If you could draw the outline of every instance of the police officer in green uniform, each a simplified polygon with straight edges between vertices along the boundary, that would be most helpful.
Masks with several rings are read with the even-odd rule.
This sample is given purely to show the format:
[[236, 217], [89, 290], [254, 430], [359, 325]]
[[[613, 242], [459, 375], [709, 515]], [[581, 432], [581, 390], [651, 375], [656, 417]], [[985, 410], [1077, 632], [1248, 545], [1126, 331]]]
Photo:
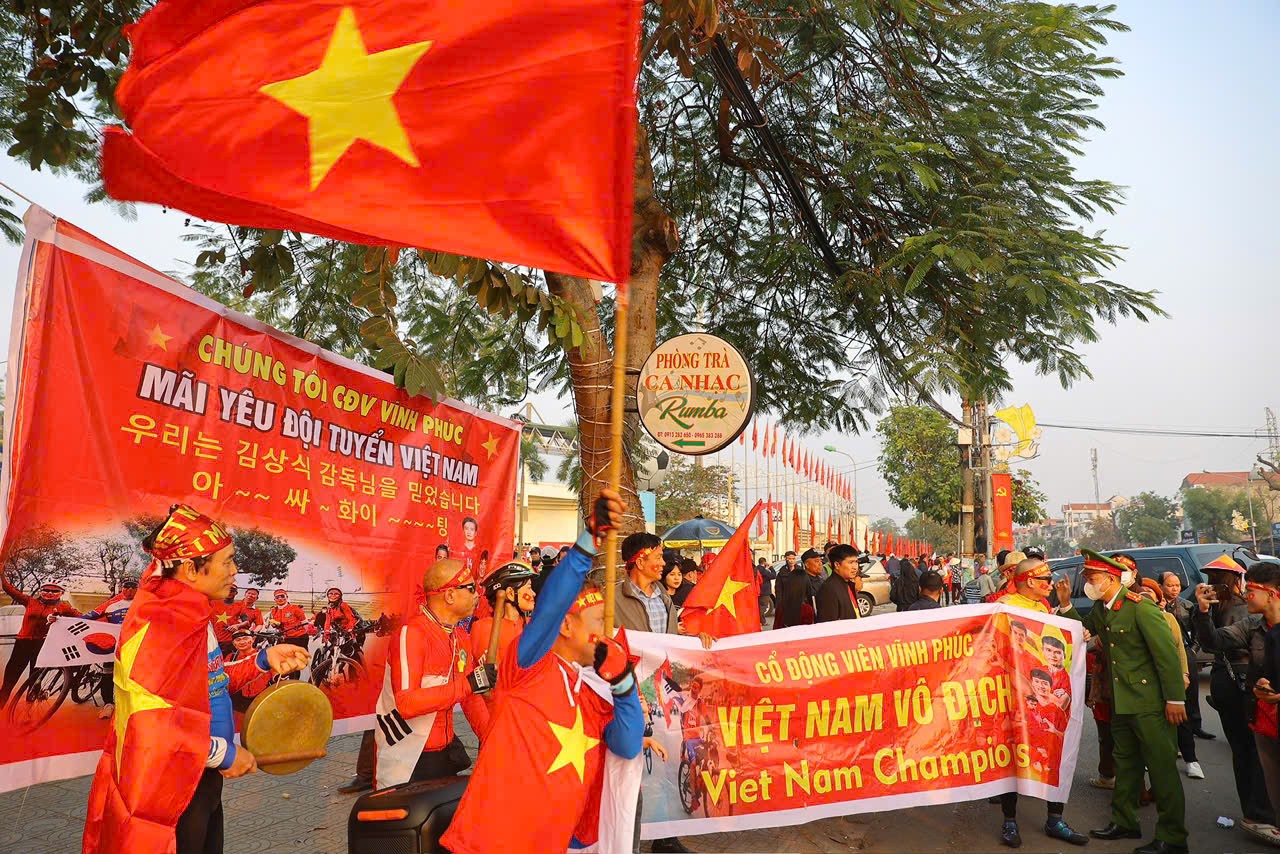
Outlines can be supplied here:
[[[1059, 611], [1065, 616], [1080, 619], [1088, 630], [1099, 638], [1105, 661], [1104, 678], [1111, 679], [1114, 752], [1117, 771], [1112, 800], [1111, 823], [1104, 829], [1090, 831], [1093, 837], [1105, 840], [1142, 837], [1138, 808], [1145, 767], [1150, 776], [1158, 814], [1154, 841], [1134, 849], [1135, 854], [1184, 854], [1188, 851], [1184, 796], [1176, 762], [1176, 726], [1186, 720], [1184, 687], [1181, 667], [1169, 628], [1158, 606], [1127, 589], [1138, 577], [1135, 562], [1125, 554], [1110, 558], [1083, 548], [1085, 593], [1097, 603], [1083, 619], [1072, 606]], [[1070, 604], [1070, 583], [1064, 579], [1058, 583], [1059, 603]]]

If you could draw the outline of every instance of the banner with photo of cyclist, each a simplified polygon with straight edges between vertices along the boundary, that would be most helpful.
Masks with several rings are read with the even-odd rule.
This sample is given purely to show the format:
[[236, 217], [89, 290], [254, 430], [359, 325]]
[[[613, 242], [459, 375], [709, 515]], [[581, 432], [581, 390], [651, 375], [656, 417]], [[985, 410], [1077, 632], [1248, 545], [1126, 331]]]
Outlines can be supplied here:
[[1013, 790], [1049, 801], [1067, 801], [1084, 717], [1083, 627], [1077, 622], [1002, 604], [883, 615], [725, 638], [706, 651], [695, 638], [628, 632], [632, 650], [642, 656], [638, 670], [658, 751], [648, 744], [643, 756], [643, 839], [797, 824], [825, 817], [979, 799]]
[[[314, 658], [302, 675], [324, 689], [334, 706], [337, 733], [365, 727], [383, 679], [386, 634], [421, 600], [421, 574], [443, 546], [480, 576], [512, 553], [519, 430], [517, 423], [454, 401], [410, 397], [386, 375], [228, 309], [34, 206], [26, 216], [27, 237], [19, 273], [9, 359], [2, 481], [4, 536], [0, 564], [6, 597], [0, 600], [0, 727], [11, 736], [0, 741], [0, 790], [92, 772], [109, 726], [114, 646], [147, 559], [139, 545], [177, 502], [186, 503], [225, 524], [234, 538], [238, 591], [210, 609], [216, 636], [228, 663], [275, 642], [307, 646]], [[266, 682], [232, 698], [241, 710]]]

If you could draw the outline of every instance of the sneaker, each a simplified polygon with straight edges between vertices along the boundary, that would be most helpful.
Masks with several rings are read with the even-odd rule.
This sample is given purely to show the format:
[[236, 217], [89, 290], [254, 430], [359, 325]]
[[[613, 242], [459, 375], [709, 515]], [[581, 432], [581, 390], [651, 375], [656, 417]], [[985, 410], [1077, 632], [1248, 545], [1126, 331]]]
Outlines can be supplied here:
[[98, 715], [98, 720], [105, 720], [112, 717], [114, 710], [114, 704], [107, 704], [103, 706]]
[[1185, 770], [1187, 778], [1196, 779], [1205, 779], [1205, 774], [1199, 762], [1190, 762], [1186, 764]]
[[1001, 842], [1006, 846], [1013, 848], [1018, 848], [1022, 846], [1022, 841], [1016, 821], [1006, 820], [1003, 824], [1001, 834]]
[[1046, 821], [1045, 832], [1049, 837], [1076, 845], [1086, 845], [1090, 838], [1075, 831], [1067, 825], [1063, 819], [1058, 817]]
[[1089, 785], [1095, 788], [1111, 790], [1115, 789], [1115, 777], [1109, 777], [1095, 776], [1089, 780]]

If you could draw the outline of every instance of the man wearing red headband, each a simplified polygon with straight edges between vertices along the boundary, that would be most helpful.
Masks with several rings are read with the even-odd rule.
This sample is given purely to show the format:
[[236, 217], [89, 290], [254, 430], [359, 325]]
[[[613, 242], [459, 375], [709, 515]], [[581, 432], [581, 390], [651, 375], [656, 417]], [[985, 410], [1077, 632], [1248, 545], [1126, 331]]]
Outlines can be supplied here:
[[[1111, 558], [1083, 548], [1085, 594], [1096, 602], [1082, 622], [1098, 638], [1105, 665], [1102, 678], [1111, 679], [1111, 723], [1116, 771], [1109, 826], [1090, 832], [1093, 837], [1106, 840], [1142, 838], [1138, 809], [1144, 770], [1149, 774], [1158, 812], [1154, 841], [1135, 849], [1136, 854], [1187, 854], [1184, 793], [1176, 764], [1175, 726], [1186, 720], [1183, 674], [1172, 635], [1158, 605], [1128, 589], [1138, 578], [1135, 562], [1123, 554]], [[1070, 602], [1070, 583], [1064, 578], [1058, 584], [1059, 601], [1069, 606], [1059, 611], [1065, 616], [1082, 619]]]
[[304, 668], [309, 657], [303, 649], [288, 645], [276, 645], [260, 652], [253, 666], [237, 668], [239, 674], [228, 674], [210, 622], [210, 604], [225, 597], [236, 572], [232, 539], [222, 526], [186, 505], [175, 505], [162, 525], [143, 541], [143, 547], [153, 558], [122, 627], [115, 667], [116, 711], [90, 793], [83, 843], [84, 854], [149, 854], [153, 852], [222, 852], [222, 778], [240, 777], [257, 769], [253, 755], [235, 744], [230, 693], [264, 670], [285, 674]]
[[3, 682], [0, 686], [0, 708], [6, 703], [13, 688], [26, 670], [33, 667], [40, 653], [52, 622], [58, 616], [80, 616], [80, 612], [62, 600], [63, 588], [54, 582], [41, 585], [36, 596], [28, 596], [16, 588], [0, 572], [0, 581], [4, 590], [17, 604], [25, 606], [23, 619], [4, 672]]
[[[500, 664], [494, 719], [471, 781], [441, 845], [456, 854], [535, 854], [566, 850], [573, 837], [586, 846], [599, 842], [601, 851], [631, 850], [631, 840], [598, 840], [607, 750], [625, 760], [637, 757], [642, 746], [644, 723], [631, 664], [624, 645], [606, 636], [602, 590], [582, 586], [596, 551], [594, 542], [624, 510], [620, 500], [612, 491], [603, 490], [584, 534], [551, 574], [539, 594], [531, 620]], [[623, 811], [635, 803], [636, 793], [620, 794], [617, 806]], [[513, 821], [511, 810], [517, 804], [529, 805]], [[633, 825], [627, 821], [624, 834], [629, 838]]]
[[477, 600], [477, 582], [470, 568], [457, 559], [437, 560], [423, 575], [424, 600], [418, 607], [419, 613], [410, 618], [393, 637], [383, 686], [376, 708], [374, 785], [378, 788], [453, 775], [472, 764], [453, 728], [453, 707], [460, 704], [475, 732], [483, 741], [489, 724], [489, 712], [481, 697], [493, 682], [473, 673], [477, 666], [470, 656], [471, 643], [467, 631], [457, 624], [473, 614]]
[[[1046, 614], [1050, 612], [1047, 600], [1053, 588], [1051, 567], [1042, 559], [1023, 559], [1013, 567], [1010, 583], [1012, 590], [1004, 589], [996, 600], [999, 604], [1006, 604]], [[1078, 845], [1088, 844], [1088, 837], [1073, 830], [1063, 819], [1065, 804], [1060, 802], [1048, 802], [1045, 833], [1052, 838]], [[1014, 791], [1001, 794], [1001, 802], [1004, 818], [1001, 836], [1003, 843], [1011, 847], [1020, 847], [1021, 839], [1016, 821], [1018, 793]], [[1045, 674], [1047, 681], [1052, 688], [1052, 678]]]

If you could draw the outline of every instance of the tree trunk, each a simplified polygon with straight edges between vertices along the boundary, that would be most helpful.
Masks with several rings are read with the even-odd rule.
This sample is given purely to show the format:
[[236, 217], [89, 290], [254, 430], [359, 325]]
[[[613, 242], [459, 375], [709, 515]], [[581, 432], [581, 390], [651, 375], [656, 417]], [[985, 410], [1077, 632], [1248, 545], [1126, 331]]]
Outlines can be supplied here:
[[[566, 349], [578, 423], [583, 482], [579, 503], [584, 516], [601, 487], [606, 486], [611, 453], [610, 428], [610, 402], [613, 354], [602, 330], [592, 288], [588, 280], [547, 272], [546, 276], [549, 292], [578, 308], [584, 339], [583, 347]], [[628, 291], [629, 297], [626, 407], [633, 410], [636, 400], [635, 385], [639, 369], [656, 344], [656, 306], [661, 268], [679, 246], [676, 225], [654, 196], [651, 158], [646, 132], [641, 125], [636, 135], [633, 237], [633, 254]], [[622, 463], [622, 493], [627, 512], [619, 530], [622, 535], [644, 529], [643, 514], [630, 461], [624, 456]], [[628, 416], [631, 430], [639, 429], [634, 416]]]

